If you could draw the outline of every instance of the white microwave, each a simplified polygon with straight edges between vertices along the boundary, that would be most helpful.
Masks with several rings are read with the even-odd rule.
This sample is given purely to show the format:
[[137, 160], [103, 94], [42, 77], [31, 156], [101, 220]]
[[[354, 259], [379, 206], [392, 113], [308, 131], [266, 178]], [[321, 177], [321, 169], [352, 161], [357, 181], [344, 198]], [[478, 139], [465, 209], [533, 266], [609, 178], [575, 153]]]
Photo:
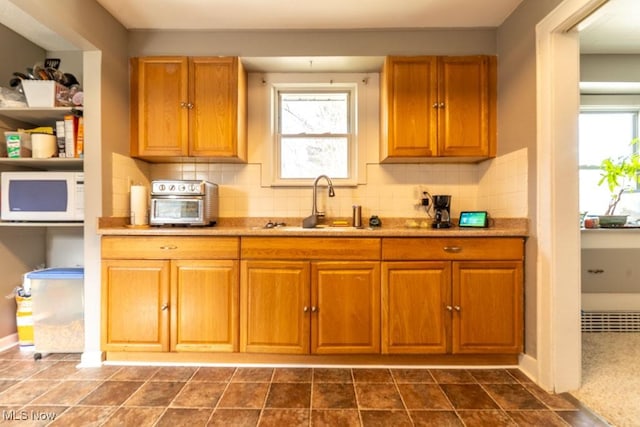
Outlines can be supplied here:
[[84, 174], [80, 172], [52, 171], [38, 171], [22, 172], [13, 171], [1, 173], [0, 201], [0, 219], [4, 221], [84, 221]]

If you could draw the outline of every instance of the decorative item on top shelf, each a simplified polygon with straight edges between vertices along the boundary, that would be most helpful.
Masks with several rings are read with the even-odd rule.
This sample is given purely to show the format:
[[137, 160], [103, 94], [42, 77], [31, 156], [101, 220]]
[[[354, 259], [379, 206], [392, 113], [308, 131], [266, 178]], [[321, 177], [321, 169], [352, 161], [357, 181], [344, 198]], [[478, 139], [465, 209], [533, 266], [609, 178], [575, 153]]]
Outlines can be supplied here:
[[9, 82], [10, 86], [18, 92], [24, 93], [29, 108], [39, 107], [43, 107], [47, 108], [65, 106], [80, 106], [83, 102], [83, 97], [80, 85], [76, 77], [70, 73], [65, 73], [58, 69], [62, 60], [55, 58], [47, 58], [42, 66], [40, 62], [31, 67], [27, 67], [25, 72], [14, 72], [12, 77]]
[[[608, 157], [600, 163], [601, 175], [598, 185], [607, 184], [611, 197], [605, 214], [599, 216], [599, 223], [601, 227], [621, 227], [625, 225], [627, 220], [627, 215], [614, 215], [615, 210], [624, 192], [631, 189], [631, 184], [636, 186], [640, 181], [640, 154], [633, 152], [633, 153], [615, 158]], [[640, 138], [635, 138], [629, 143], [634, 146], [640, 142]]]

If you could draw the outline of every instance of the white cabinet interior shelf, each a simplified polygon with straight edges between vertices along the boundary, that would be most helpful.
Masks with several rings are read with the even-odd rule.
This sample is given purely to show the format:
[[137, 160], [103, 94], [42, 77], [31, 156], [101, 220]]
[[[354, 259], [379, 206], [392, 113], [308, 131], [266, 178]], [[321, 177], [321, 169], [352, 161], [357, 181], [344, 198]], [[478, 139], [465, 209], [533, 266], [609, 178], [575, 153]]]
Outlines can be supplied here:
[[22, 108], [0, 108], [0, 115], [16, 120], [28, 123], [55, 125], [54, 121], [63, 119], [65, 114], [69, 114], [74, 110], [82, 111], [82, 107], [62, 107], [40, 108], [33, 108], [26, 107]]
[[12, 158], [0, 157], [0, 165], [15, 166], [21, 168], [28, 168], [42, 170], [58, 170], [81, 171], [83, 170], [83, 158], [48, 158], [44, 159], [36, 158]]
[[8, 221], [0, 221], [0, 227], [77, 227], [83, 227], [85, 223], [81, 222], [30, 222]]
[[[23, 108], [0, 108], [0, 116], [22, 122], [29, 123], [39, 126], [51, 126], [55, 127], [55, 121], [63, 119], [65, 115], [70, 114], [74, 111], [81, 111], [83, 107], [51, 107], [35, 108], [25, 107]], [[55, 158], [45, 159], [23, 158], [5, 158], [0, 158], [0, 165], [13, 166], [20, 168], [25, 168], [43, 170], [76, 170], [81, 171], [83, 168], [83, 159], [79, 158]]]

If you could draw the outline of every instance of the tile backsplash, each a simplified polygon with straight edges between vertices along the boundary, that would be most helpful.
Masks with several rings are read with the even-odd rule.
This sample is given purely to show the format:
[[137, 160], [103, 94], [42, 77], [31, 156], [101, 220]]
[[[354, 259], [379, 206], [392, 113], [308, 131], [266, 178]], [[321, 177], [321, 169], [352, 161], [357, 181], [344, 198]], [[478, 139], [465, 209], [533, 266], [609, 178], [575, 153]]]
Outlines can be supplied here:
[[[420, 203], [423, 190], [433, 194], [452, 194], [452, 215], [455, 219], [462, 210], [487, 210], [492, 217], [527, 217], [527, 150], [523, 149], [477, 164], [366, 164], [366, 183], [355, 187], [335, 187], [336, 198], [328, 198], [322, 186], [318, 192], [319, 209], [325, 211], [328, 217], [350, 217], [353, 204], [362, 205], [362, 216], [367, 217], [374, 214], [382, 217], [428, 218]], [[172, 164], [151, 164], [148, 180], [161, 179], [206, 179], [219, 185], [219, 217], [306, 217], [312, 212], [312, 187], [298, 188], [286, 188], [265, 186], [261, 185], [261, 164], [176, 163]], [[129, 209], [128, 191], [133, 176], [138, 181], [145, 181], [133, 161], [124, 159], [114, 159], [114, 183], [113, 216], [127, 216]]]

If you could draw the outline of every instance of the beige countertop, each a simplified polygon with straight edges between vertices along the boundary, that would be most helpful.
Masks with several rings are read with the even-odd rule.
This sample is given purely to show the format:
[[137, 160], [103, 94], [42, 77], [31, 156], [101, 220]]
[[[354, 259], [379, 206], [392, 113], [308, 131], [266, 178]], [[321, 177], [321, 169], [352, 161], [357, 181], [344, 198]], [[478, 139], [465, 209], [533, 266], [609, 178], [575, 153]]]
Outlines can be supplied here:
[[[127, 218], [108, 218], [100, 218], [98, 231], [98, 235], [147, 236], [165, 236], [169, 235], [184, 236], [265, 236], [346, 237], [528, 237], [528, 218], [499, 218], [491, 219], [488, 228], [472, 229], [464, 229], [456, 226], [446, 229], [434, 229], [429, 226], [429, 222], [407, 218], [382, 218], [382, 227], [376, 228], [360, 228], [332, 226], [310, 229], [305, 229], [301, 227], [302, 220], [298, 218], [221, 218], [216, 225], [211, 227], [158, 226], [127, 226]], [[270, 221], [287, 224], [283, 226], [271, 228], [263, 227]]]

